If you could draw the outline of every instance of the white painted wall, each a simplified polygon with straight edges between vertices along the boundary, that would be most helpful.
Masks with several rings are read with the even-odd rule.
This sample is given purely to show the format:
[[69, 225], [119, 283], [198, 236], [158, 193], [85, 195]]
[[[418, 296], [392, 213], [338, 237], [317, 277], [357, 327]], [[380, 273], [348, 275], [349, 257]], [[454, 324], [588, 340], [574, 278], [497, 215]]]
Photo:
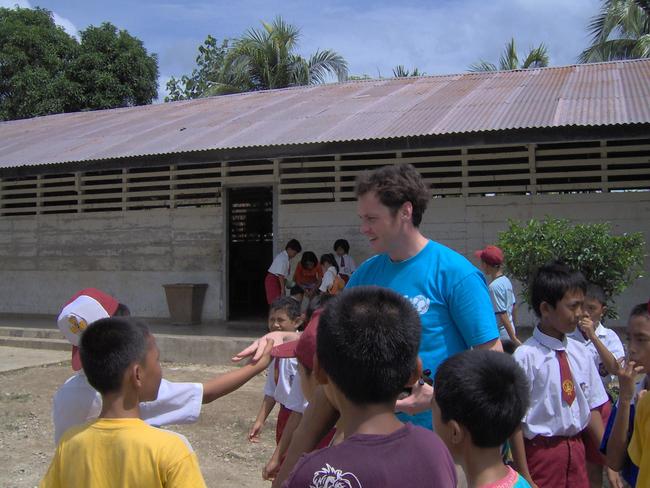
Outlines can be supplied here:
[[[522, 196], [501, 196], [478, 198], [446, 198], [433, 200], [424, 216], [421, 228], [425, 235], [456, 250], [475, 263], [473, 252], [488, 244], [495, 243], [499, 232], [506, 230], [508, 219], [526, 220], [548, 216], [567, 218], [577, 223], [610, 222], [614, 233], [634, 232], [639, 231], [644, 234], [646, 243], [650, 243], [650, 192], [620, 193]], [[338, 203], [284, 206], [280, 218], [280, 240], [284, 242], [291, 237], [299, 238], [304, 250], [312, 250], [318, 255], [324, 252], [330, 252], [334, 241], [340, 237], [348, 239], [351, 245], [351, 254], [358, 264], [371, 255], [371, 251], [365, 239], [360, 235], [355, 203], [350, 202]], [[641, 278], [617, 299], [617, 305], [621, 319], [617, 322], [623, 325], [632, 306], [649, 299], [650, 293], [648, 278]], [[531, 325], [535, 320], [523, 304], [519, 311], [522, 325]], [[650, 260], [646, 258], [645, 273], [650, 275]]]
[[[225, 241], [221, 208], [183, 208], [172, 210], [164, 210], [13, 217], [0, 217], [0, 313], [36, 313], [55, 314], [69, 297], [81, 288], [92, 286], [104, 289], [129, 305], [135, 315], [150, 317], [168, 317], [162, 284], [178, 282], [209, 283], [203, 316], [206, 321], [223, 318], [222, 286], [225, 281], [222, 262]], [[639, 231], [650, 241], [650, 192], [591, 194], [436, 199], [432, 201], [421, 226], [425, 235], [444, 244], [473, 260], [473, 251], [495, 241], [499, 232], [506, 229], [508, 218], [522, 219], [539, 218], [546, 216], [565, 217], [577, 222], [610, 222], [616, 233]], [[336, 238], [347, 238], [351, 244], [351, 254], [359, 264], [370, 255], [370, 248], [359, 232], [355, 202], [319, 204], [280, 205], [278, 215], [278, 248], [282, 248], [288, 239], [294, 237], [300, 240], [304, 250], [312, 250], [318, 255], [329, 251]], [[650, 295], [649, 281], [645, 278], [638, 281], [617, 300], [623, 323], [632, 305], [647, 300]], [[532, 323], [532, 318], [521, 309], [522, 323]], [[646, 273], [650, 272], [650, 261], [646, 260]]]

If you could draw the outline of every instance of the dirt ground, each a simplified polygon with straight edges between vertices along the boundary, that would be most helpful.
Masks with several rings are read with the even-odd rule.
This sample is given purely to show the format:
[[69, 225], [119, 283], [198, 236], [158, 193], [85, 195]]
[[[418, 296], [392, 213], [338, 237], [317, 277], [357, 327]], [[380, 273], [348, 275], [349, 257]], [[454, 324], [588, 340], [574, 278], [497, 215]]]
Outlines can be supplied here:
[[[261, 479], [262, 467], [273, 452], [276, 408], [267, 421], [260, 444], [250, 444], [247, 439], [247, 433], [254, 420], [262, 398], [264, 378], [261, 374], [236, 392], [203, 406], [199, 422], [189, 425], [170, 426], [170, 428], [186, 436], [196, 451], [207, 486], [211, 488], [228, 487], [270, 487], [270, 483]], [[57, 365], [27, 368], [0, 374], [0, 467], [0, 486], [7, 488], [35, 488], [48, 467], [54, 451], [53, 432], [50, 409], [54, 391], [71, 375], [70, 362]], [[202, 381], [230, 369], [222, 366], [202, 366], [165, 363], [163, 367], [164, 377], [170, 380], [187, 381]]]

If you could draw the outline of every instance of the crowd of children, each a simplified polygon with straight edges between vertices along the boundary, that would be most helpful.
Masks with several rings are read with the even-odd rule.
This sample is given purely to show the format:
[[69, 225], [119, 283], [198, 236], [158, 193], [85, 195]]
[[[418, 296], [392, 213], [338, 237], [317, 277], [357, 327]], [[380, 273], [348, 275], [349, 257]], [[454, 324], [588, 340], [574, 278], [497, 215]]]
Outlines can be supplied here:
[[[369, 179], [359, 192], [364, 230], [378, 254], [356, 272], [347, 241], [341, 238], [319, 259], [293, 238], [271, 264], [265, 280], [269, 310], [269, 339], [247, 365], [203, 383], [173, 383], [162, 379], [155, 339], [142, 322], [129, 318], [128, 308], [99, 290], [83, 289], [63, 307], [57, 323], [73, 346], [73, 368], [78, 371], [55, 394], [53, 409], [57, 448], [41, 487], [78, 486], [110, 486], [205, 487], [195, 452], [184, 437], [155, 427], [197, 420], [202, 404], [231, 392], [266, 369], [263, 401], [247, 438], [256, 443], [275, 404], [280, 403], [275, 432], [276, 448], [262, 470], [262, 477], [286, 488], [319, 487], [555, 487], [595, 488], [603, 485], [605, 472], [610, 487], [650, 487], [650, 400], [643, 375], [650, 366], [650, 303], [636, 306], [628, 318], [628, 357], [617, 335], [602, 324], [608, 298], [600, 287], [586, 282], [582, 274], [557, 261], [540, 267], [529, 284], [531, 306], [538, 320], [531, 337], [522, 343], [517, 334], [512, 286], [502, 273], [503, 253], [493, 245], [476, 252], [484, 272], [491, 280], [489, 291], [493, 307], [488, 310], [488, 289], [482, 281], [471, 288], [480, 299], [483, 328], [469, 327], [460, 331], [475, 343], [443, 350], [431, 371], [423, 371], [423, 345], [456, 338], [449, 335], [430, 336], [428, 310], [442, 316], [443, 306], [413, 294], [400, 279], [405, 269], [413, 279], [421, 270], [407, 267], [421, 262], [422, 253], [450, 253], [422, 237], [417, 228], [426, 204], [425, 192], [420, 192], [424, 203], [416, 209], [407, 195], [405, 202], [383, 200]], [[427, 400], [428, 423], [395, 413], [404, 410], [401, 398], [405, 390], [420, 391]], [[422, 187], [414, 169], [388, 170], [402, 183]], [[477, 270], [464, 262], [453, 268], [465, 270], [465, 279], [480, 280]], [[501, 352], [497, 333], [512, 347], [511, 355]], [[303, 252], [292, 276], [289, 261]], [[414, 256], [397, 252], [402, 241]], [[425, 395], [430, 373], [434, 376], [429, 398]], [[501, 331], [495, 329], [491, 313], [495, 312]], [[611, 382], [618, 378], [618, 395]]]

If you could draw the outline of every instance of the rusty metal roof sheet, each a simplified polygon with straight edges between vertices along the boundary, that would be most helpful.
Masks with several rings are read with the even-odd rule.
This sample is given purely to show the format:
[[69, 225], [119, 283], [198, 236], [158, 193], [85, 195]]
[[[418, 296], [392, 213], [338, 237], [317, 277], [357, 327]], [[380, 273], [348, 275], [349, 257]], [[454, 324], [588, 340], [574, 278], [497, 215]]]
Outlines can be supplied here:
[[120, 109], [64, 114], [0, 123], [0, 168], [210, 150], [365, 140], [514, 129], [568, 126], [593, 126], [650, 123], [650, 59], [539, 69], [362, 81], [258, 92]]

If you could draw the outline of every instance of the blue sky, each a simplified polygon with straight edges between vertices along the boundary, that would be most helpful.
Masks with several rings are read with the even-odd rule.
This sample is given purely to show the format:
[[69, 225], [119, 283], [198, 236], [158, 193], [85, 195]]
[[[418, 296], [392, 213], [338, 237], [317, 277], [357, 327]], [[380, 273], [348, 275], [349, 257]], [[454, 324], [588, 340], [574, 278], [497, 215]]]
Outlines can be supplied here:
[[335, 49], [348, 61], [351, 75], [390, 76], [394, 66], [401, 64], [409, 68], [417, 67], [428, 74], [446, 74], [464, 72], [471, 63], [483, 59], [496, 63], [506, 42], [513, 36], [522, 53], [542, 42], [548, 46], [552, 65], [574, 64], [579, 53], [588, 45], [587, 25], [590, 18], [598, 13], [602, 0], [452, 0], [352, 1], [328, 0], [315, 1], [279, 0], [200, 1], [188, 0], [0, 0], [0, 6], [40, 6], [54, 12], [56, 21], [70, 32], [108, 21], [140, 38], [149, 52], [157, 53], [159, 58], [160, 84], [159, 97], [163, 99], [166, 80], [172, 75], [179, 76], [192, 70], [198, 47], [209, 33], [218, 39], [237, 37], [250, 27], [259, 27], [261, 20], [271, 21], [277, 14], [301, 28], [302, 37], [298, 52], [307, 56], [319, 48]]

